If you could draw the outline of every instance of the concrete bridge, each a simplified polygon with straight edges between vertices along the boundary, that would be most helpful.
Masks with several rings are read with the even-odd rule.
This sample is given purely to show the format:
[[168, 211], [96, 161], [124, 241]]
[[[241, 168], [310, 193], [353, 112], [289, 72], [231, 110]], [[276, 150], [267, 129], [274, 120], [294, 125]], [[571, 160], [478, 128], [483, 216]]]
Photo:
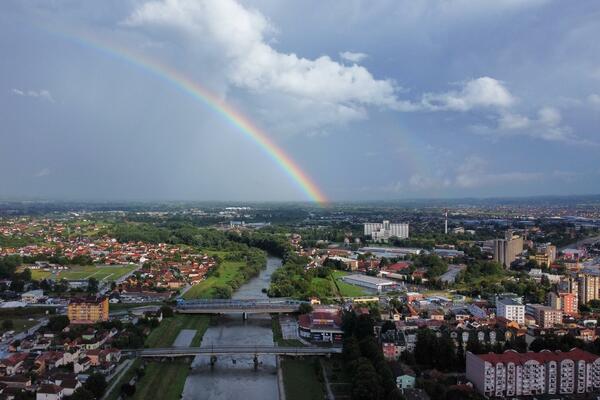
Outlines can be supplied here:
[[207, 355], [211, 357], [233, 355], [252, 356], [256, 357], [260, 355], [302, 356], [328, 356], [334, 354], [342, 354], [342, 348], [326, 347], [291, 347], [269, 346], [222, 346], [188, 347], [176, 347], [130, 350], [124, 350], [122, 353], [144, 358], [163, 358], [186, 357], [201, 355]]
[[242, 313], [245, 318], [247, 314], [256, 313], [287, 313], [298, 312], [300, 305], [305, 302], [295, 300], [285, 299], [246, 299], [242, 300], [224, 299], [209, 299], [205, 300], [179, 300], [176, 309], [177, 313], [188, 314], [213, 314], [236, 313]]

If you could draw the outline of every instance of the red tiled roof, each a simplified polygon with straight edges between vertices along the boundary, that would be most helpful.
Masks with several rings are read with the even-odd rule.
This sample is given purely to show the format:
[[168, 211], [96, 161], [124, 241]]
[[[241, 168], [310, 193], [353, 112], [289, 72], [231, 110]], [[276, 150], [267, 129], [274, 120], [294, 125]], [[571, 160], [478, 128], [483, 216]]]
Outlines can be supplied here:
[[385, 270], [385, 271], [396, 272], [409, 268], [410, 264], [411, 263], [405, 262], [397, 262], [386, 267]]
[[567, 359], [575, 361], [582, 360], [588, 362], [593, 362], [600, 357], [580, 349], [576, 348], [568, 352], [562, 352], [558, 351], [554, 352], [548, 350], [544, 350], [538, 353], [533, 352], [519, 353], [513, 350], [506, 351], [502, 354], [497, 354], [493, 353], [478, 355], [481, 359], [492, 364], [512, 362], [516, 364], [523, 364], [530, 360], [534, 360], [540, 363], [546, 363], [550, 361], [560, 362]]
[[43, 384], [38, 391], [38, 393], [47, 394], [57, 394], [63, 391], [63, 388], [59, 386], [52, 384]]

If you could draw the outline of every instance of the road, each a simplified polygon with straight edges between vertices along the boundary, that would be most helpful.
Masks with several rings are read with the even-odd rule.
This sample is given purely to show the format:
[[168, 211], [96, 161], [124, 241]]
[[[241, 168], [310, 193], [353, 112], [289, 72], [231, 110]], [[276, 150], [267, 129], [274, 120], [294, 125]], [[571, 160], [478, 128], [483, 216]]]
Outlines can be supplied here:
[[0, 342], [0, 352], [4, 352], [8, 350], [8, 345], [16, 340], [21, 340], [25, 339], [29, 335], [34, 333], [40, 328], [48, 323], [48, 318], [43, 318], [39, 323], [33, 326], [27, 330], [15, 335], [11, 338], [4, 341]]
[[112, 374], [112, 378], [110, 379], [110, 383], [108, 387], [105, 392], [104, 396], [102, 398], [103, 400], [109, 396], [113, 391], [123, 375], [124, 375], [129, 368], [133, 361], [132, 359], [127, 359], [117, 367], [119, 369]]
[[600, 242], [600, 236], [597, 236], [593, 237], [587, 238], [560, 248], [559, 251], [562, 251], [569, 248], [578, 248], [585, 245], [592, 244], [596, 242]]
[[132, 350], [124, 350], [123, 353], [131, 353], [141, 357], [184, 357], [200, 355], [248, 355], [252, 356], [257, 355], [280, 355], [293, 356], [316, 355], [321, 355], [342, 354], [342, 348], [308, 347], [290, 347], [268, 346], [208, 346], [206, 347], [178, 347]]

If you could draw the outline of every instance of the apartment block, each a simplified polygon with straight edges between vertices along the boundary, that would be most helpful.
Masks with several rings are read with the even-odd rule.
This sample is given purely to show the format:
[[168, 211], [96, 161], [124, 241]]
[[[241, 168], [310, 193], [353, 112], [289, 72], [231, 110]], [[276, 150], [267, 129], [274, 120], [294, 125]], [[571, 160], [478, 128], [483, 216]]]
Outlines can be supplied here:
[[466, 362], [466, 378], [471, 381], [478, 392], [487, 397], [505, 398], [514, 396], [559, 395], [581, 394], [600, 390], [600, 356], [578, 349], [567, 352], [553, 352], [546, 350], [536, 353], [518, 353], [512, 350], [508, 350], [502, 354], [491, 354], [475, 355], [468, 351]]
[[523, 324], [525, 319], [525, 306], [521, 303], [515, 298], [511, 297], [496, 296], [496, 315], [507, 319], [511, 321]]
[[553, 327], [557, 324], [562, 324], [562, 318], [563, 314], [562, 310], [557, 309], [539, 304], [527, 304], [525, 308], [526, 314], [532, 316], [535, 320], [537, 325], [542, 328], [549, 328]]
[[375, 241], [386, 241], [392, 237], [396, 237], [402, 239], [409, 238], [409, 223], [391, 223], [385, 219], [382, 223], [364, 223], [364, 236], [370, 236]]
[[600, 275], [593, 273], [583, 273], [578, 275], [578, 290], [579, 304], [587, 304], [590, 300], [600, 299]]
[[556, 310], [561, 310], [564, 315], [576, 316], [578, 312], [577, 296], [573, 293], [563, 292], [556, 293], [551, 291], [548, 295], [548, 305], [552, 308]]
[[70, 301], [67, 308], [67, 315], [71, 323], [78, 324], [88, 324], [103, 321], [107, 321], [109, 317], [109, 305], [107, 297], [101, 297], [99, 298], [75, 298]]
[[506, 232], [504, 239], [495, 239], [493, 242], [494, 261], [498, 262], [506, 268], [510, 267], [511, 263], [515, 261], [517, 256], [523, 252], [523, 238], [518, 236], [514, 236], [511, 230]]

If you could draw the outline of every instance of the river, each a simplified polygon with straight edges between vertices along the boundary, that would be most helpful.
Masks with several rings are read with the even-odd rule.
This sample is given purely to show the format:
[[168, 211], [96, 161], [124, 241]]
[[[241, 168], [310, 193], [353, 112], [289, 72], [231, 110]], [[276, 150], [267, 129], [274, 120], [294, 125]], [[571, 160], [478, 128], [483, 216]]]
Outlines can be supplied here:
[[[202, 399], [221, 400], [239, 399], [250, 400], [278, 400], [277, 370], [275, 356], [259, 356], [260, 365], [256, 371], [254, 368], [253, 359], [249, 357], [219, 357], [215, 366], [211, 368], [209, 358], [205, 356], [197, 356], [194, 360], [183, 391], [183, 399], [190, 400]], [[201, 347], [216, 345], [273, 345], [273, 340], [270, 315], [251, 315], [245, 322], [240, 315], [226, 315], [220, 317], [217, 324], [208, 328], [203, 337]], [[268, 257], [266, 269], [262, 270], [258, 277], [252, 279], [237, 290], [233, 295], [233, 299], [266, 298], [266, 294], [261, 291], [269, 286], [272, 273], [281, 266], [281, 258]]]

